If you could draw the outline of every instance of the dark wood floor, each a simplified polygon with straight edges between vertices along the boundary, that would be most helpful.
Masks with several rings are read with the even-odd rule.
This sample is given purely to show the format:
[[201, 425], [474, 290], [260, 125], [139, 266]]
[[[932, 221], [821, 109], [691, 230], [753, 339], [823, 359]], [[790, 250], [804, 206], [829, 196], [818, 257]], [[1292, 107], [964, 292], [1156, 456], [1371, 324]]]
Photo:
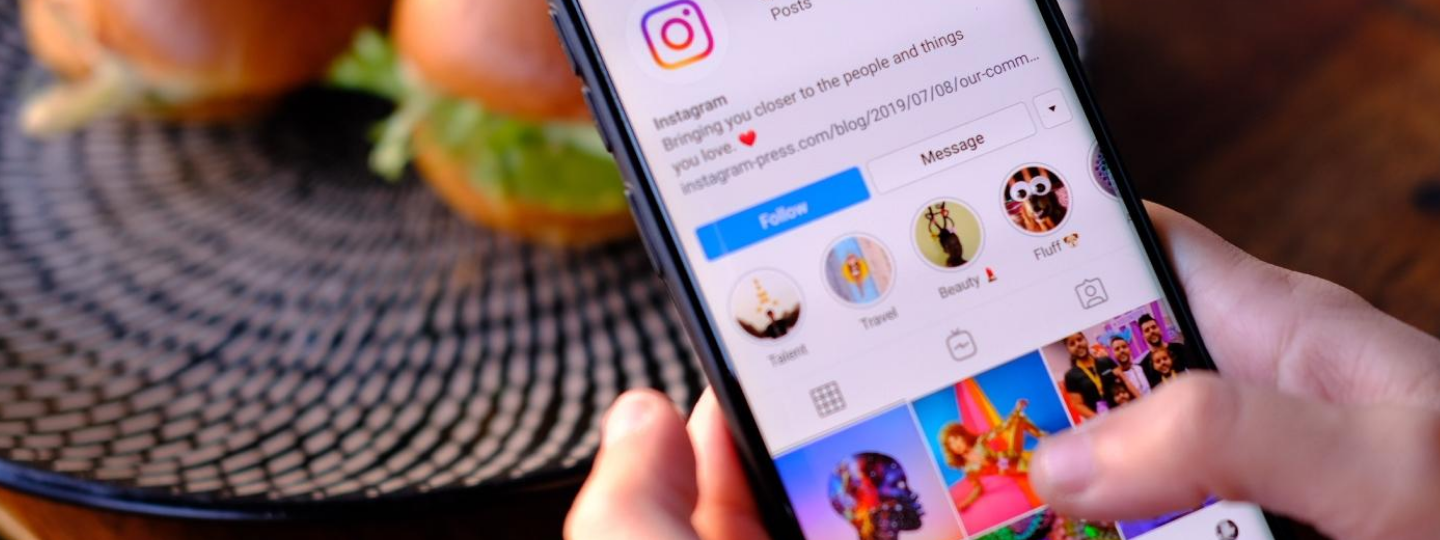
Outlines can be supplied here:
[[[1090, 66], [1129, 167], [1148, 196], [1194, 216], [1244, 248], [1271, 262], [1328, 278], [1356, 290], [1383, 309], [1433, 334], [1440, 329], [1440, 184], [1440, 2], [1336, 0], [1320, 2], [1259, 2], [1252, 0], [1104, 0], [1097, 10], [1098, 27]], [[50, 539], [187, 538], [342, 538], [495, 537], [498, 528], [533, 539], [556, 535], [569, 491], [560, 489], [553, 495], [488, 511], [457, 509], [423, 513], [411, 522], [397, 521], [346, 527], [317, 524], [295, 527], [221, 527], [146, 520], [26, 501], [10, 494], [0, 498]]]

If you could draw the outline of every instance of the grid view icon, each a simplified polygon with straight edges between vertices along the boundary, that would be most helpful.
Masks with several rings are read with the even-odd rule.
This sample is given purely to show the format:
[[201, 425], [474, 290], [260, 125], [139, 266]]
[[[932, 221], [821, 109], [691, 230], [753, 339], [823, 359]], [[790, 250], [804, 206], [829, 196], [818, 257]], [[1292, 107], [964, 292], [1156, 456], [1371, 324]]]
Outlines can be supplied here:
[[846, 407], [846, 402], [837, 382], [830, 382], [811, 390], [810, 394], [818, 415], [822, 418], [830, 416], [843, 411]]

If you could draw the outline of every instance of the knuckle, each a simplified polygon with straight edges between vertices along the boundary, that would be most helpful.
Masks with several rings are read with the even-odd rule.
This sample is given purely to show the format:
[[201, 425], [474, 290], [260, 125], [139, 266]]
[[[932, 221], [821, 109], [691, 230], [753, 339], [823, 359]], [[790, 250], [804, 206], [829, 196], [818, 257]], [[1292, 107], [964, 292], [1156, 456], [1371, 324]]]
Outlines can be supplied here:
[[1311, 275], [1284, 269], [1276, 268], [1287, 290], [1296, 298], [1308, 298], [1313, 299], [1322, 306], [1341, 308], [1370, 307], [1370, 303], [1357, 293], [1328, 280]]

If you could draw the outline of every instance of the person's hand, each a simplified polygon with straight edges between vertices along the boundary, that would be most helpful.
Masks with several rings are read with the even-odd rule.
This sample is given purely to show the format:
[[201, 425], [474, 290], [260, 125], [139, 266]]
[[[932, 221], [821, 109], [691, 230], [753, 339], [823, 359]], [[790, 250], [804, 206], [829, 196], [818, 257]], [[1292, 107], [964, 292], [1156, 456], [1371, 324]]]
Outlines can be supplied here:
[[694, 409], [687, 428], [673, 404], [661, 393], [646, 390], [629, 392], [619, 398], [608, 412], [603, 428], [602, 447], [590, 476], [578, 497], [566, 523], [565, 536], [572, 540], [680, 540], [767, 539], [724, 419], [712, 392], [707, 391]]
[[[1048, 436], [1035, 457], [1031, 479], [1044, 497], [1062, 513], [1093, 519], [1139, 519], [1196, 506], [1209, 494], [1261, 504], [1345, 539], [1431, 539], [1440, 523], [1440, 342], [1381, 313], [1353, 294], [1328, 283], [1258, 262], [1185, 217], [1154, 205], [1151, 209], [1209, 346], [1227, 379], [1194, 374], [1071, 434]], [[631, 393], [619, 400], [607, 424], [601, 455], [567, 522], [568, 538], [765, 538], [714, 398], [704, 397], [692, 418], [689, 439], [670, 403], [654, 393]]]
[[1191, 220], [1156, 205], [1150, 210], [1164, 238], [1209, 348], [1225, 377], [1193, 375], [1073, 432], [1045, 439], [1033, 458], [1031, 480], [1042, 498], [1063, 514], [1106, 520], [1139, 519], [1200, 505], [1207, 495], [1254, 503], [1310, 524], [1339, 540], [1433, 540], [1440, 532], [1440, 341], [1381, 313], [1356, 295], [1333, 284], [1271, 266], [1250, 257]]

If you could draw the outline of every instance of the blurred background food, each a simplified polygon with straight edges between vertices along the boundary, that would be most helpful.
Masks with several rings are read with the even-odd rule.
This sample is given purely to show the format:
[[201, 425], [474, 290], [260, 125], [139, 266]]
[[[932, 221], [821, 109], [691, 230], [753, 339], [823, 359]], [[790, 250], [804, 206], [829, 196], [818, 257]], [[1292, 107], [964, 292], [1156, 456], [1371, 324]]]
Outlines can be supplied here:
[[397, 111], [381, 125], [371, 164], [379, 174], [396, 179], [413, 158], [426, 182], [457, 212], [477, 223], [549, 245], [588, 245], [630, 236], [634, 231], [618, 170], [596, 130], [582, 96], [580, 83], [556, 36], [545, 3], [538, 1], [492, 0], [398, 0], [396, 4], [389, 38], [372, 31], [360, 35], [350, 53], [335, 66], [330, 79], [340, 87], [370, 92], [393, 102]]
[[326, 76], [338, 87], [370, 93], [392, 102], [396, 112], [377, 127], [371, 163], [377, 174], [396, 181], [413, 160], [434, 192], [457, 213], [479, 224], [532, 241], [558, 246], [590, 245], [631, 236], [633, 229], [618, 171], [591, 121], [577, 80], [554, 33], [544, 2], [504, 0], [401, 0], [391, 5], [391, 0], [22, 0], [23, 23], [33, 52], [60, 79], [28, 100], [22, 119], [23, 128], [32, 135], [54, 135], [118, 113], [137, 113], [185, 121], [224, 121], [259, 115], [279, 97]]
[[388, 0], [20, 0], [25, 31], [33, 53], [61, 79], [29, 100], [22, 118], [24, 129], [31, 134], [50, 134], [75, 129], [90, 121], [113, 114], [135, 112], [189, 120], [231, 119], [256, 112], [284, 94], [316, 80], [363, 26], [382, 23]]

